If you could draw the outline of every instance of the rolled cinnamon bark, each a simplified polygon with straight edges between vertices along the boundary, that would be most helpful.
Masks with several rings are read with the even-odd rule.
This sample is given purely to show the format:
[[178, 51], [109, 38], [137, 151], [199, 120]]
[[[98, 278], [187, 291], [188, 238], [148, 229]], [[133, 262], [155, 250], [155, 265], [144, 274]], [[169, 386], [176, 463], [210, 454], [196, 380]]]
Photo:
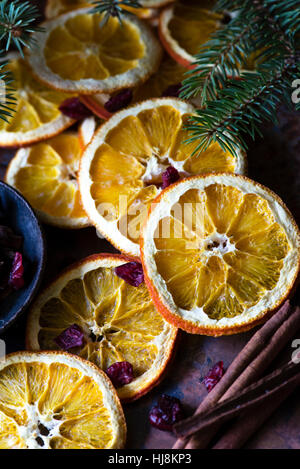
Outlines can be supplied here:
[[[255, 358], [256, 358], [265, 347], [268, 342], [288, 317], [290, 306], [289, 301], [286, 301], [276, 314], [275, 314], [256, 332], [231, 364], [225, 374], [219, 382], [201, 403], [197, 409], [196, 414], [203, 414], [210, 410], [215, 405]], [[208, 443], [211, 439], [213, 435], [195, 435], [189, 440], [178, 439], [172, 449], [180, 449], [184, 448], [188, 449], [201, 448], [205, 448]], [[289, 339], [282, 339], [282, 347], [278, 346], [277, 352], [272, 351], [272, 360], [279, 353], [281, 349]], [[258, 372], [256, 377], [260, 377]]]
[[241, 449], [247, 441], [251, 438], [264, 423], [284, 401], [286, 399], [293, 393], [298, 385], [298, 381], [295, 381], [289, 386], [277, 393], [267, 405], [263, 403], [252, 409], [245, 412], [225, 433], [211, 449]]
[[183, 437], [187, 437], [198, 431], [206, 432], [216, 428], [220, 424], [222, 424], [235, 417], [239, 416], [243, 411], [253, 409], [261, 404], [267, 405], [272, 402], [275, 396], [279, 396], [286, 392], [286, 390], [300, 385], [300, 363], [290, 362], [265, 377], [247, 387], [236, 396], [219, 403], [214, 409], [204, 415], [195, 415], [179, 422], [174, 426], [174, 430], [177, 435]]
[[[221, 402], [235, 395], [250, 384], [261, 377], [266, 369], [288, 342], [293, 338], [295, 333], [300, 326], [300, 309], [297, 308], [290, 313], [288, 310], [289, 318], [284, 315], [284, 319], [279, 327], [265, 343], [265, 347], [261, 351], [254, 359], [244, 370], [226, 391], [220, 399]], [[205, 448], [219, 429], [220, 425], [213, 429], [202, 434], [195, 435], [186, 443], [186, 449]]]

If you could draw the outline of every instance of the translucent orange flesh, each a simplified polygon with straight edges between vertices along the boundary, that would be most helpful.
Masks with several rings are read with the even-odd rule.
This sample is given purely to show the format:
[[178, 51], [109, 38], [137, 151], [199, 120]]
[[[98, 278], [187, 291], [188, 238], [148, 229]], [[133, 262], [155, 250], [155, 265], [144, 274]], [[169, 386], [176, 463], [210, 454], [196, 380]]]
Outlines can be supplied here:
[[73, 219], [85, 218], [86, 214], [82, 206], [79, 191], [77, 180], [77, 175], [81, 153], [80, 143], [77, 134], [66, 133], [58, 136], [44, 143], [40, 143], [29, 149], [29, 155], [26, 161], [23, 162], [15, 177], [15, 186], [27, 198], [34, 208], [54, 217], [69, 217]]
[[131, 23], [124, 20], [121, 26], [117, 18], [110, 17], [104, 25], [102, 16], [98, 14], [92, 15], [87, 13], [78, 15], [66, 21], [64, 25], [56, 27], [50, 34], [47, 40], [45, 50], [45, 56], [48, 67], [56, 74], [65, 79], [73, 80], [88, 79], [102, 80], [125, 72], [137, 66], [139, 60], [145, 55], [145, 45], [141, 42], [139, 29]]
[[68, 98], [70, 98], [70, 95], [50, 90], [35, 80], [26, 64], [20, 59], [18, 60], [11, 60], [7, 66], [7, 70], [13, 74], [13, 86], [15, 90], [14, 95], [17, 101], [15, 112], [9, 117], [7, 122], [2, 120], [0, 122], [0, 131], [13, 132], [27, 132], [37, 130], [44, 125], [53, 122], [62, 115], [59, 109], [60, 104]]
[[[40, 446], [49, 444], [49, 448], [71, 449], [80, 448], [108, 448], [113, 438], [110, 413], [104, 404], [101, 390], [93, 379], [83, 375], [79, 370], [57, 362], [47, 364], [40, 362], [10, 364], [0, 371], [0, 449], [32, 448], [30, 439], [35, 440], [40, 434], [39, 427], [41, 423], [48, 428], [57, 428], [57, 435], [48, 438]], [[24, 428], [29, 429], [24, 434]]]
[[218, 319], [233, 317], [242, 313], [248, 308], [255, 305], [267, 292], [275, 287], [278, 281], [283, 264], [283, 260], [291, 249], [285, 232], [275, 220], [268, 202], [260, 196], [253, 194], [245, 194], [235, 187], [218, 184], [212, 184], [202, 191], [193, 189], [185, 193], [171, 211], [171, 215], [161, 220], [155, 234], [155, 244], [157, 249], [155, 260], [159, 273], [165, 281], [176, 305], [185, 310], [200, 308], [212, 319]]
[[99, 268], [88, 272], [81, 278], [76, 278], [68, 282], [62, 289], [59, 296], [50, 299], [41, 307], [40, 316], [40, 330], [38, 339], [41, 349], [57, 349], [57, 345], [54, 340], [62, 331], [75, 323], [82, 327], [86, 336], [86, 344], [84, 348], [72, 350], [73, 352], [93, 362], [105, 371], [114, 362], [127, 361], [133, 365], [135, 378], [141, 376], [150, 369], [159, 351], [159, 344], [154, 342], [162, 332], [165, 326], [165, 322], [155, 309], [144, 283], [135, 288], [115, 275], [114, 269], [106, 268]]

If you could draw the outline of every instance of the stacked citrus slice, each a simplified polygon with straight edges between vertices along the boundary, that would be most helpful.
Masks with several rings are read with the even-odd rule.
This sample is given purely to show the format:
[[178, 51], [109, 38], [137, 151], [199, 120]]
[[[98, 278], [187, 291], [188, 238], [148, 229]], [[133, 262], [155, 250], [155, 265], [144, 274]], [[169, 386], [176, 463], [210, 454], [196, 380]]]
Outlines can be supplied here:
[[133, 15], [125, 15], [121, 25], [117, 18], [112, 17], [104, 24], [102, 14], [90, 14], [90, 8], [72, 11], [49, 21], [43, 23], [44, 31], [34, 35], [39, 44], [39, 48], [28, 52], [28, 60], [36, 76], [50, 88], [72, 93], [91, 94], [105, 92], [110, 93], [121, 88], [134, 86], [156, 71], [161, 59], [161, 47], [151, 30], [144, 22]]
[[59, 108], [62, 103], [68, 96], [63, 93], [51, 90], [38, 82], [33, 76], [28, 66], [22, 59], [12, 58], [6, 68], [13, 74], [13, 86], [16, 91], [14, 93], [17, 100], [15, 111], [8, 121], [0, 120], [0, 146], [18, 146], [28, 144], [46, 139], [59, 133], [74, 123], [75, 121], [64, 115], [60, 112]]
[[203, 153], [195, 152], [197, 142], [186, 145], [185, 141], [189, 135], [185, 128], [186, 123], [194, 108], [190, 105], [177, 99], [166, 99], [148, 100], [117, 113], [99, 128], [94, 137], [83, 153], [79, 175], [79, 183], [83, 206], [91, 221], [103, 235], [107, 238], [120, 250], [135, 256], [139, 256], [139, 244], [140, 228], [144, 221], [148, 207], [161, 190], [162, 175], [169, 166], [174, 167], [182, 176], [218, 171], [236, 172], [242, 174], [245, 170], [245, 156], [240, 152], [237, 158], [222, 151], [218, 144], [213, 144]]
[[111, 383], [104, 373], [92, 364], [69, 354], [52, 352], [38, 353], [19, 352], [8, 356], [0, 364], [0, 449], [116, 449], [124, 447], [126, 436], [126, 425], [122, 409], [116, 393]]
[[[179, 94], [180, 85], [184, 78], [186, 71], [186, 69], [169, 57], [165, 55], [157, 72], [152, 75], [148, 80], [132, 89], [129, 105], [151, 98], [159, 98], [163, 96], [173, 96]], [[112, 96], [105, 94], [99, 94], [91, 96], [84, 96], [81, 98], [82, 102], [98, 116], [104, 119], [111, 117], [112, 112], [106, 104], [113, 99], [117, 106], [123, 91], [114, 93]]]
[[[65, 132], [45, 142], [39, 143], [33, 146], [20, 149], [11, 161], [6, 174], [6, 182], [20, 191], [37, 212], [42, 221], [62, 228], [82, 228], [90, 225], [89, 221], [81, 203], [77, 180], [77, 175], [82, 148], [77, 133], [71, 132]], [[90, 124], [86, 130], [82, 125], [81, 139], [88, 141], [91, 134]]]
[[300, 241], [298, 228], [283, 202], [271, 191], [243, 176], [224, 174], [198, 176], [181, 181], [162, 192], [153, 204], [143, 231], [141, 241], [142, 260], [147, 283], [152, 297], [159, 311], [173, 324], [189, 332], [213, 335], [231, 334], [249, 329], [264, 319], [281, 304], [291, 291], [299, 272], [300, 258]]
[[36, 300], [29, 314], [27, 329], [27, 347], [32, 350], [50, 350], [57, 349], [56, 338], [66, 329], [75, 324], [82, 329], [85, 337], [84, 347], [73, 348], [72, 352], [91, 361], [104, 370], [114, 363], [127, 361], [133, 366], [134, 380], [118, 388], [118, 395], [123, 400], [133, 400], [144, 394], [158, 383], [171, 357], [177, 333], [177, 329], [167, 323], [155, 308], [144, 283], [133, 287], [116, 275], [115, 268], [128, 263], [129, 259], [119, 256], [104, 254], [90, 257], [71, 267], [58, 277]]
[[162, 11], [160, 16], [159, 33], [161, 41], [169, 54], [177, 61], [185, 67], [192, 68], [194, 60], [193, 56], [199, 52], [200, 46], [204, 44], [211, 39], [212, 34], [223, 26], [224, 15], [211, 11], [216, 1], [210, 0], [190, 0], [187, 2], [182, 0]]

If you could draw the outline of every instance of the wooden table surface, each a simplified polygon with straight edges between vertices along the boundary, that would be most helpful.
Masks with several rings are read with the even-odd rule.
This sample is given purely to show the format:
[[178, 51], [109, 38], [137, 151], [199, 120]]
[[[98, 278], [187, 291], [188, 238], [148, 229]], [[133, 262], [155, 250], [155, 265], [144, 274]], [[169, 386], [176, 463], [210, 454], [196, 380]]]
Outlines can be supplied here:
[[[219, 360], [223, 360], [226, 368], [252, 335], [253, 331], [238, 335], [220, 338], [212, 338], [201, 336], [195, 336], [182, 333], [178, 351], [163, 383], [137, 402], [124, 406], [128, 428], [128, 440], [127, 447], [131, 449], [142, 448], [171, 448], [174, 441], [173, 435], [152, 428], [148, 422], [148, 411], [162, 393], [174, 395], [182, 400], [187, 415], [191, 414], [206, 393], [202, 380], [210, 367]], [[300, 116], [283, 110], [280, 113], [280, 123], [278, 127], [265, 129], [263, 139], [257, 140], [249, 152], [249, 177], [271, 188], [282, 198], [294, 215], [299, 225], [300, 223]], [[115, 252], [114, 248], [106, 241], [97, 237], [94, 227], [74, 232], [45, 227], [48, 250], [48, 258], [44, 280], [44, 284], [67, 265], [90, 254], [102, 252]], [[300, 449], [300, 401], [296, 392], [281, 407], [246, 445], [247, 448], [296, 448]], [[6, 341], [8, 352], [24, 349], [24, 339], [25, 315], [1, 337]], [[15, 152], [3, 150], [0, 153], [0, 178], [4, 176], [5, 168]], [[285, 351], [286, 357], [291, 357], [292, 350], [290, 346]], [[300, 331], [295, 332], [295, 338], [300, 338]], [[300, 297], [298, 288], [296, 296]]]

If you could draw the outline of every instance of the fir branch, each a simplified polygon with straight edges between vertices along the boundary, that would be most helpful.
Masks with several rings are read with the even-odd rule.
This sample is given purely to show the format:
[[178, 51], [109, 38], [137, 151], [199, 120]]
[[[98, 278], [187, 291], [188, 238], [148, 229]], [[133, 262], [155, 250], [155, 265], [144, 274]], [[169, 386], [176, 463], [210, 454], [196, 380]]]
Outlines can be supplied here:
[[220, 90], [218, 99], [209, 102], [205, 109], [199, 110], [191, 117], [189, 125], [190, 137], [189, 141], [200, 141], [194, 152], [203, 151], [213, 142], [218, 142], [224, 151], [229, 151], [236, 156], [239, 148], [247, 150], [247, 142], [244, 135], [248, 133], [253, 139], [256, 133], [260, 134], [260, 125], [265, 121], [276, 121], [276, 113], [278, 104], [283, 101], [287, 104], [291, 104], [291, 83], [295, 75], [295, 64], [287, 61], [278, 66], [274, 74], [244, 72], [239, 80], [228, 80], [225, 88]]
[[[216, 7], [216, 11], [225, 10], [235, 11], [235, 18], [227, 25], [215, 33], [209, 42], [202, 46], [195, 59], [196, 68], [188, 74], [187, 78], [183, 83], [181, 98], [200, 96], [200, 107], [187, 126], [191, 136], [188, 141], [199, 141], [196, 151], [204, 151], [210, 143], [217, 140], [223, 149], [236, 154], [239, 147], [246, 149], [247, 143], [244, 135], [249, 134], [253, 139], [255, 134], [260, 132], [259, 126], [265, 121], [275, 120], [277, 105], [281, 100], [291, 105], [291, 83], [299, 77], [299, 57], [298, 53], [300, 24], [300, 0], [218, 0]], [[256, 54], [256, 73], [241, 72], [251, 52]], [[237, 75], [241, 80], [236, 80]]]
[[[0, 64], [0, 119], [4, 120], [4, 121], [8, 122], [8, 118], [12, 116], [12, 114], [15, 110], [16, 100], [17, 102], [15, 95], [15, 91], [11, 85], [13, 81], [13, 75], [7, 71], [6, 67], [9, 61], [5, 61]], [[0, 51], [0, 55], [4, 52]]]
[[250, 18], [239, 16], [231, 21], [228, 26], [218, 31], [213, 35], [211, 40], [201, 47], [199, 52], [195, 57], [195, 69], [187, 74], [190, 76], [184, 80], [181, 95], [184, 99], [188, 99], [198, 96], [200, 91], [201, 103], [202, 107], [207, 100], [213, 99], [217, 97], [218, 90], [222, 88], [228, 76], [238, 76], [245, 59], [249, 54], [249, 41], [252, 30]]
[[[122, 16], [124, 13], [124, 7], [136, 8], [140, 8], [141, 6], [139, 2], [135, 0], [101, 0], [99, 1], [94, 1], [93, 4], [95, 5], [91, 12], [92, 13], [97, 13], [104, 14], [102, 24], [105, 24], [111, 16], [113, 17], [117, 17], [120, 23], [122, 23]], [[127, 11], [130, 15], [132, 13]]]
[[34, 41], [31, 36], [32, 33], [36, 31], [41, 31], [41, 28], [34, 25], [35, 21], [39, 17], [39, 13], [37, 7], [33, 5], [28, 1], [22, 2], [18, 0], [14, 1], [5, 0], [1, 0], [0, 5], [0, 41], [6, 42], [5, 49], [7, 52], [12, 44], [17, 48], [21, 55], [23, 55], [22, 48], [32, 46]]

